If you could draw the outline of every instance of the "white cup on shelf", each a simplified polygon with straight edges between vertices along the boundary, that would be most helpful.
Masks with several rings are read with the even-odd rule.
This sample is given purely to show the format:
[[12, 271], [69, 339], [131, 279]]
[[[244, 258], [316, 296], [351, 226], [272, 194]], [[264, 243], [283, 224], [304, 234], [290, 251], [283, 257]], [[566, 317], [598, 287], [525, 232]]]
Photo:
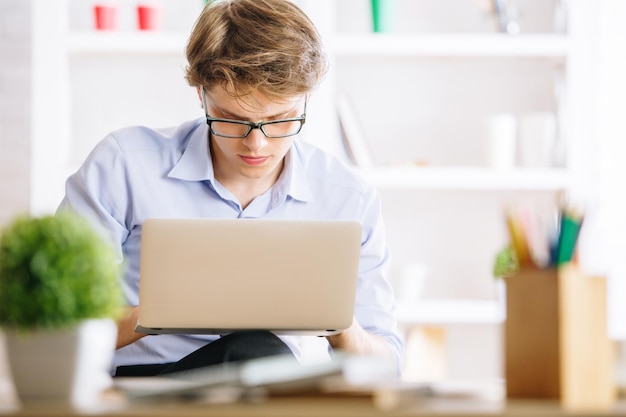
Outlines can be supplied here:
[[488, 166], [498, 169], [509, 169], [514, 167], [516, 155], [517, 123], [515, 115], [508, 113], [500, 113], [491, 115], [487, 120], [486, 133], [486, 153]]
[[520, 118], [518, 147], [519, 165], [527, 167], [549, 167], [554, 166], [554, 160], [557, 135], [557, 126], [556, 115], [551, 112], [533, 112], [524, 114]]

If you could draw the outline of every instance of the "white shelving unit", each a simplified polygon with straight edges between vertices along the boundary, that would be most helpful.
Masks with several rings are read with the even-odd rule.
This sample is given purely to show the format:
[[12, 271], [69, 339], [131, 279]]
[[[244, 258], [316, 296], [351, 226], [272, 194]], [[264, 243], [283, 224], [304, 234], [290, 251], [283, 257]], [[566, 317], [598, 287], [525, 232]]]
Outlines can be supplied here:
[[[495, 32], [485, 32], [483, 27], [477, 32], [428, 31], [412, 30], [405, 24], [403, 33], [370, 33], [342, 28], [342, 12], [349, 10], [355, 14], [364, 8], [363, 2], [352, 0], [349, 5], [336, 5], [328, 11], [335, 14], [330, 20], [337, 22], [333, 31], [325, 35], [333, 63], [335, 90], [350, 95], [367, 135], [368, 147], [374, 156], [382, 159], [382, 163], [363, 170], [363, 174], [384, 193], [403, 190], [406, 204], [414, 204], [419, 212], [419, 201], [410, 203], [412, 191], [422, 194], [428, 191], [438, 192], [489, 193], [530, 194], [555, 194], [570, 188], [572, 184], [571, 167], [519, 167], [503, 170], [494, 169], [485, 165], [476, 149], [483, 145], [476, 140], [482, 132], [476, 127], [492, 114], [500, 112], [521, 113], [533, 111], [550, 111], [562, 118], [567, 117], [566, 98], [556, 96], [557, 84], [568, 78], [567, 67], [572, 48], [571, 37], [563, 33], [555, 33], [548, 29], [513, 36]], [[440, 109], [449, 110], [449, 114], [429, 113], [428, 102], [415, 95], [413, 85], [426, 86], [429, 81], [444, 90], [446, 83], [454, 85], [445, 91], [428, 91]], [[545, 88], [527, 92], [515, 85], [516, 81], [527, 82], [528, 77], [543, 76], [546, 87], [552, 84], [553, 90], [546, 93]], [[426, 166], [416, 166], [410, 162], [412, 152], [415, 160], [421, 159], [419, 152], [428, 155], [431, 148], [439, 146], [436, 140], [421, 139], [428, 135], [448, 141], [438, 153], [432, 153]], [[469, 155], [465, 161], [463, 155], [446, 160], [446, 147], [463, 146]], [[396, 1], [398, 15], [403, 14], [402, 7], [415, 10], [417, 3]], [[418, 120], [422, 109], [428, 116], [442, 118], [437, 124]], [[457, 91], [466, 92], [467, 107], [459, 106], [455, 101]], [[399, 129], [391, 125], [381, 129], [389, 114], [399, 121]], [[399, 162], [389, 162], [394, 153], [385, 148], [398, 147]], [[420, 144], [404, 149], [405, 144], [415, 136]], [[477, 83], [484, 83], [483, 91], [470, 89]], [[421, 1], [421, 11], [426, 11], [429, 1]], [[455, 130], [448, 127], [458, 121], [461, 126]], [[397, 18], [409, 20], [413, 17], [409, 9], [407, 16]], [[566, 135], [566, 127], [562, 125], [561, 134]], [[401, 136], [407, 140], [389, 141]], [[390, 146], [380, 146], [381, 142], [390, 142]], [[501, 242], [490, 244], [495, 248]], [[398, 262], [411, 262], [409, 258]], [[507, 87], [511, 93], [502, 92]]]
[[146, 32], [113, 32], [113, 33], [89, 31], [75, 31], [68, 33], [67, 52], [70, 56], [74, 56], [84, 54], [147, 54], [170, 55], [182, 55], [187, 42], [188, 34], [184, 33], [168, 32], [169, 33], [159, 32], [154, 33]]
[[463, 300], [447, 299], [442, 299], [438, 300], [423, 300], [417, 303], [412, 304], [406, 303], [399, 303], [397, 313], [400, 323], [417, 323], [430, 326], [443, 325], [491, 324], [502, 324], [506, 316], [504, 304], [498, 300], [475, 300], [467, 299]]
[[[504, 318], [504, 309], [491, 274], [491, 266], [496, 253], [508, 239], [503, 217], [505, 206], [523, 203], [549, 205], [565, 192], [576, 192], [586, 167], [581, 157], [587, 147], [581, 126], [584, 110], [582, 89], [585, 80], [584, 15], [593, 7], [579, 0], [567, 1], [568, 13], [556, 30], [552, 25], [556, 8], [565, 5], [558, 0], [531, 0], [515, 2], [520, 9], [522, 32], [515, 36], [499, 33], [484, 14], [470, 10], [478, 3], [452, 0], [396, 0], [397, 30], [386, 33], [371, 33], [369, 22], [369, 1], [343, 0], [339, 2], [320, 2], [326, 6], [325, 20], [333, 23], [323, 32], [331, 59], [331, 80], [334, 92], [350, 98], [375, 166], [362, 169], [363, 175], [380, 190], [394, 264], [392, 268], [392, 282], [401, 290], [406, 268], [415, 263], [426, 265], [428, 281], [423, 297], [411, 303], [401, 301], [397, 309], [402, 325], [447, 326], [453, 328], [469, 325], [490, 326], [496, 335]], [[562, 148], [553, 166], [537, 167], [518, 166], [502, 170], [489, 167], [482, 158], [481, 128], [490, 114], [511, 113], [518, 118], [526, 113], [551, 111], [557, 117]], [[452, 347], [449, 355], [476, 356], [475, 368], [451, 372], [453, 377], [499, 372], [500, 345], [481, 346], [481, 352], [469, 352], [458, 346]], [[432, 18], [428, 15], [430, 6], [439, 14]], [[438, 29], [436, 19], [448, 19]]]
[[547, 35], [543, 34], [523, 35], [515, 37], [503, 34], [416, 34], [402, 35], [386, 33], [379, 34], [342, 34], [337, 36], [330, 48], [331, 52], [336, 55], [382, 57], [388, 56], [457, 57], [519, 57], [565, 59], [569, 49], [569, 39], [563, 35]]
[[469, 167], [378, 167], [362, 170], [363, 175], [373, 184], [382, 189], [460, 190], [523, 191], [559, 191], [567, 189], [570, 184], [570, 177], [566, 170], [553, 168], [537, 169], [524, 169], [500, 170], [489, 168]]

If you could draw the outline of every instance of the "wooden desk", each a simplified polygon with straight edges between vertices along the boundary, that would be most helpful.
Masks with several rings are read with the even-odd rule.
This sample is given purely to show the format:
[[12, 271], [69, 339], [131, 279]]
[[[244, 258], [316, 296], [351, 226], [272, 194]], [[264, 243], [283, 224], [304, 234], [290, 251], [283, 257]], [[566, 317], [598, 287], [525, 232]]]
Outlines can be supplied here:
[[100, 410], [76, 411], [64, 407], [44, 406], [29, 406], [17, 409], [6, 403], [0, 403], [0, 416], [13, 417], [54, 417], [69, 416], [112, 417], [250, 417], [258, 416], [265, 417], [333, 417], [430, 416], [434, 417], [491, 416], [518, 417], [540, 416], [553, 417], [576, 416], [611, 416], [626, 415], [626, 403], [619, 402], [613, 409], [602, 412], [568, 412], [561, 409], [557, 402], [549, 401], [520, 401], [486, 400], [462, 398], [413, 398], [405, 397], [399, 400], [395, 406], [389, 409], [382, 409], [376, 406], [370, 397], [310, 397], [294, 397], [272, 398], [256, 402], [225, 404], [211, 404], [195, 402], [173, 401], [157, 401], [142, 403], [124, 404], [124, 402], [112, 401]]

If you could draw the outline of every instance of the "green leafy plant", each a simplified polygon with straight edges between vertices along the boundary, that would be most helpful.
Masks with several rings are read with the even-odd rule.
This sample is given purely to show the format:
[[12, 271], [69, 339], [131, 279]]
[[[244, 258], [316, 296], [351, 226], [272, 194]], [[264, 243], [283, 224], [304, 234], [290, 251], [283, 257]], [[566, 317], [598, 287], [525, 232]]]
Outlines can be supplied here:
[[0, 237], [0, 325], [20, 330], [58, 329], [72, 326], [85, 319], [100, 318], [115, 318], [121, 312], [122, 300], [118, 276], [120, 269], [113, 249], [91, 226], [85, 219], [68, 211], [59, 214], [39, 217], [20, 216], [4, 228]]
[[514, 249], [509, 245], [500, 250], [496, 255], [495, 260], [493, 267], [493, 277], [499, 278], [509, 276], [514, 274], [519, 270], [519, 265], [516, 253]]

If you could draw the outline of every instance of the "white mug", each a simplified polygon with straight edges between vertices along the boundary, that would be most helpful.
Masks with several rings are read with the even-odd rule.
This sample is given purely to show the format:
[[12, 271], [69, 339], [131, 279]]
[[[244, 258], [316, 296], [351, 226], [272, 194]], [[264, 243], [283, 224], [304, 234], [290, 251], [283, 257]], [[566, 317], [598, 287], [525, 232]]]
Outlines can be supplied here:
[[520, 117], [519, 128], [518, 148], [519, 164], [526, 167], [549, 167], [554, 166], [554, 162], [557, 133], [557, 126], [556, 115], [551, 112], [533, 112], [524, 114]]
[[487, 120], [486, 135], [486, 153], [488, 166], [499, 169], [509, 169], [515, 166], [516, 147], [517, 125], [516, 119], [514, 115], [509, 113], [492, 114]]

